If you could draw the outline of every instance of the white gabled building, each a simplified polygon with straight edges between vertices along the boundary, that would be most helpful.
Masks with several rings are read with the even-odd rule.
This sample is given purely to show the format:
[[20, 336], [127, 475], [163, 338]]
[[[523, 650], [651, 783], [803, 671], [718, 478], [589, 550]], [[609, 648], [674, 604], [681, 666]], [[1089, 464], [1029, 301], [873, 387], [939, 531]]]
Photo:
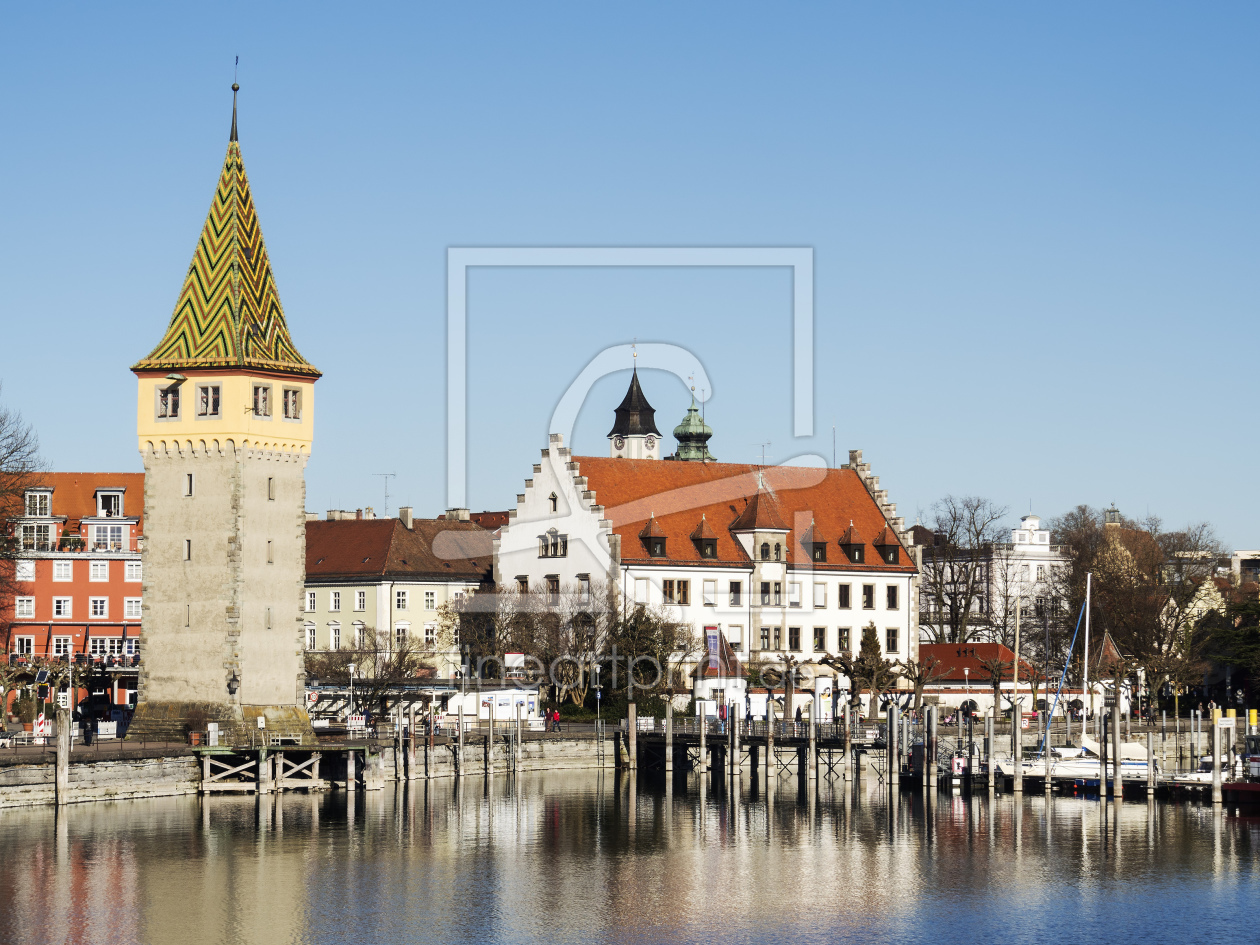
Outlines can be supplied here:
[[[494, 578], [498, 588], [541, 588], [558, 598], [563, 590], [606, 581], [617, 586], [623, 607], [639, 603], [665, 608], [707, 640], [724, 640], [741, 660], [789, 657], [801, 662], [841, 651], [857, 654], [864, 626], [874, 623], [884, 654], [900, 661], [917, 656], [917, 566], [901, 520], [856, 450], [842, 469], [775, 467], [701, 461], [662, 461], [659, 437], [636, 373], [610, 433], [610, 457], [576, 457], [555, 433], [495, 541]], [[738, 697], [725, 674], [696, 674], [695, 695], [729, 702]]]

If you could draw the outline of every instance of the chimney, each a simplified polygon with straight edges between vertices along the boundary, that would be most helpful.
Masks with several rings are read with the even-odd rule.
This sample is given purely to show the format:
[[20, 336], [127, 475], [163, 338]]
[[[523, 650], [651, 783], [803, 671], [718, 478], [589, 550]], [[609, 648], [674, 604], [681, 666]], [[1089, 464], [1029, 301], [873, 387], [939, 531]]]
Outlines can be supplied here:
[[359, 508], [361, 509], [356, 509], [355, 520], [361, 520], [364, 518], [363, 509]]
[[445, 519], [448, 521], [470, 521], [470, 510], [466, 508], [454, 508], [452, 509], [447, 509], [445, 513]]
[[413, 507], [407, 506], [399, 507], [399, 518], [403, 525], [410, 531], [413, 527]]

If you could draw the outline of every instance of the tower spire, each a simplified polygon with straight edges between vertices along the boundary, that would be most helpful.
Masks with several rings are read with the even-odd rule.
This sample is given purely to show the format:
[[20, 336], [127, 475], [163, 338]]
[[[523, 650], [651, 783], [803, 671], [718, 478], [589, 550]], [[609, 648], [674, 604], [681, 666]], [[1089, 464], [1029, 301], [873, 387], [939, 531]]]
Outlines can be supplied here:
[[233, 97], [232, 120], [229, 142], [234, 142], [238, 141], [237, 124], [237, 94], [239, 90], [239, 86], [235, 81], [232, 85]]

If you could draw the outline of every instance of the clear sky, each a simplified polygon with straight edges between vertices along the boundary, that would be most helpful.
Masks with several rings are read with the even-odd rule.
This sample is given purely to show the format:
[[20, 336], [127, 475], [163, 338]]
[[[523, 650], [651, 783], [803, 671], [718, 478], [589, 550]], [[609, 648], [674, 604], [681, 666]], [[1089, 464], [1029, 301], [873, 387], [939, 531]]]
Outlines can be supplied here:
[[[233, 56], [240, 55], [240, 140], [282, 300], [297, 346], [320, 370], [315, 452], [308, 470], [308, 510], [384, 505], [379, 472], [396, 472], [390, 500], [436, 516], [445, 505], [445, 250], [451, 246], [806, 246], [815, 250], [815, 438], [792, 437], [791, 282], [785, 270], [477, 270], [469, 280], [469, 501], [473, 508], [509, 508], [544, 444], [551, 410], [574, 377], [602, 348], [634, 339], [682, 344], [699, 355], [715, 387], [706, 408], [717, 458], [740, 462], [817, 453], [861, 448], [909, 521], [944, 493], [977, 494], [1049, 517], [1081, 502], [1161, 515], [1170, 526], [1208, 519], [1232, 546], [1260, 546], [1255, 413], [1260, 195], [1260, 8], [1254, 4], [535, 4], [349, 5], [215, 3], [207, 5], [6, 5], [0, 14], [4, 196], [0, 246], [3, 399], [35, 423], [54, 469], [136, 470], [133, 364], [162, 336], [212, 195], [229, 134]], [[601, 454], [629, 372], [597, 383], [576, 424], [576, 452]], [[643, 386], [667, 435], [688, 406], [686, 387], [662, 372], [644, 372]]]

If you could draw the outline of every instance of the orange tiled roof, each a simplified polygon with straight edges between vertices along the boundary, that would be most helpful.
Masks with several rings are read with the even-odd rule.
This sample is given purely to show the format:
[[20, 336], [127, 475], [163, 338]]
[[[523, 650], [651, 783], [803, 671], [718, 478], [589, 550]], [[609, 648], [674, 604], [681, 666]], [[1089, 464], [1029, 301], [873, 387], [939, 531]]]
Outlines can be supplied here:
[[[971, 685], [981, 687], [988, 685], [989, 675], [981, 663], [985, 660], [999, 658], [1007, 664], [1003, 676], [1004, 680], [1012, 680], [1011, 665], [1015, 657], [1010, 648], [998, 643], [974, 643], [965, 645], [949, 644], [919, 644], [919, 658], [921, 662], [933, 657], [941, 662], [936, 671], [946, 673], [937, 682], [963, 684], [969, 680]], [[1036, 671], [1032, 665], [1021, 658], [1020, 663], [1020, 680], [1028, 680]]]
[[308, 578], [318, 580], [387, 577], [398, 579], [463, 579], [488, 580], [491, 568], [491, 533], [473, 523], [417, 519], [409, 530], [397, 518], [361, 520], [314, 521], [306, 523], [306, 571]]
[[[781, 527], [794, 532], [785, 543], [787, 562], [808, 561], [808, 555], [798, 551], [800, 538], [811, 523], [828, 534], [842, 534], [850, 523], [869, 534], [879, 534], [886, 526], [885, 517], [854, 470], [798, 467], [763, 468], [750, 464], [669, 462], [598, 457], [572, 457], [590, 489], [621, 540], [622, 560], [658, 564], [691, 562], [709, 565], [734, 564], [746, 566], [750, 559], [730, 530], [755, 500], [759, 508], [752, 516], [767, 516], [771, 508]], [[899, 564], [852, 565], [840, 554], [831, 554], [828, 561], [811, 564], [817, 570], [878, 570], [910, 572], [916, 570], [908, 554], [899, 555]], [[639, 535], [650, 518], [667, 538], [666, 559], [651, 558]], [[716, 534], [716, 559], [703, 558], [692, 536], [703, 519]], [[765, 483], [759, 496], [759, 475]]]
[[[100, 489], [124, 489], [123, 510], [125, 517], [138, 519], [137, 534], [143, 535], [144, 491], [144, 473], [63, 472], [41, 474], [32, 482], [36, 487], [53, 489], [50, 511], [53, 516], [65, 516], [71, 524], [83, 518], [97, 516], [96, 491]], [[23, 514], [19, 508], [15, 514]]]

